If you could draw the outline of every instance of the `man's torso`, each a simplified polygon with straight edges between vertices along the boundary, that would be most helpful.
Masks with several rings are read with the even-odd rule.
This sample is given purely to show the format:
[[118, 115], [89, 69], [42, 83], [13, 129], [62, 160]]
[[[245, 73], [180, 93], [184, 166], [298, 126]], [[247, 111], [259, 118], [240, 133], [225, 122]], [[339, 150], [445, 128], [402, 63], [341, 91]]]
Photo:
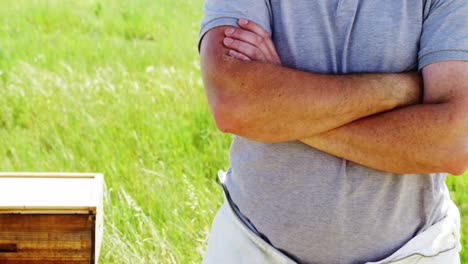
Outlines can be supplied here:
[[[444, 216], [449, 200], [443, 174], [423, 175], [397, 175], [373, 170], [319, 151], [298, 142], [268, 144], [235, 137], [231, 147], [231, 164], [226, 183], [233, 200], [242, 212], [260, 232], [267, 236], [272, 244], [303, 261], [313, 263], [358, 263], [377, 260], [386, 257], [414, 236]], [[273, 38], [284, 65], [306, 71], [335, 74], [370, 72], [399, 72], [417, 70], [419, 42], [423, 21], [428, 12], [425, 0], [366, 1], [352, 0], [308, 0], [294, 1], [272, 0], [269, 3]]]

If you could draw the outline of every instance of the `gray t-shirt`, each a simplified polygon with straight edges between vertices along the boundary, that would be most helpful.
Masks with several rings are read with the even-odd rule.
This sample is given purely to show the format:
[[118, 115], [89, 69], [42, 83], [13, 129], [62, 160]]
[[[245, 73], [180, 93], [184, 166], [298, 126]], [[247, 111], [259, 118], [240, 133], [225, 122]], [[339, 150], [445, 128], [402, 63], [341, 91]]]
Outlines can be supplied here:
[[[398, 175], [371, 169], [317, 150], [297, 141], [271, 144], [258, 142], [235, 136], [230, 151], [230, 167], [226, 181], [226, 185], [234, 202], [246, 218], [276, 247], [304, 263], [360, 263], [379, 260], [391, 254], [413, 237], [445, 216], [450, 199], [448, 190], [444, 182], [446, 174]], [[426, 65], [440, 60], [468, 60], [468, 0], [270, 0], [206, 0], [201, 27], [200, 37], [213, 27], [224, 25], [236, 25], [239, 18], [246, 18], [257, 22], [271, 33], [276, 47], [285, 66], [312, 72], [336, 74], [371, 72], [399, 72], [421, 69]]]

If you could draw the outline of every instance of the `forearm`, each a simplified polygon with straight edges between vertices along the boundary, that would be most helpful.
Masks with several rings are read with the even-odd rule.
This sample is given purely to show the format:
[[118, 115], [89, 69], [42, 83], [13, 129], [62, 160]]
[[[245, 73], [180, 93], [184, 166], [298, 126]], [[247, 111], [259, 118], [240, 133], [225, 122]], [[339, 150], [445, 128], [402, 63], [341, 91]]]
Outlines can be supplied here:
[[[226, 56], [227, 50], [223, 52], [214, 51], [208, 47], [202, 48], [202, 73], [211, 110], [220, 128], [224, 131], [259, 141], [274, 142], [293, 140], [321, 133], [370, 115], [390, 110], [400, 106], [408, 105], [418, 102], [420, 95], [420, 79], [415, 73], [382, 74], [328, 75], [305, 72], [276, 65], [256, 62], [245, 62], [230, 58]], [[216, 38], [203, 41], [208, 43], [219, 42], [223, 39], [208, 35], [204, 38]]]
[[416, 173], [449, 172], [453, 174], [459, 174], [464, 171], [457, 164], [463, 163], [466, 158], [466, 132], [468, 128], [465, 116], [461, 117], [452, 115], [455, 106], [445, 103], [439, 104], [423, 104], [404, 108], [361, 119], [336, 129], [311, 137], [301, 140], [303, 142], [315, 148], [342, 158], [376, 169], [396, 173]]

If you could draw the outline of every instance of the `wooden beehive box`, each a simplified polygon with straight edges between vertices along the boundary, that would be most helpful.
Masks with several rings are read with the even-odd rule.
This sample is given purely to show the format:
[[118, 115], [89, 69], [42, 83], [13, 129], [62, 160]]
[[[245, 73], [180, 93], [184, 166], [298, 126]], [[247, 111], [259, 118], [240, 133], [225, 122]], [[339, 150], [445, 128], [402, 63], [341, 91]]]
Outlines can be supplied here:
[[103, 190], [103, 178], [102, 174], [56, 173], [0, 173], [0, 263], [4, 264], [15, 263], [47, 264], [58, 263], [97, 263], [102, 236], [103, 224], [102, 200]]

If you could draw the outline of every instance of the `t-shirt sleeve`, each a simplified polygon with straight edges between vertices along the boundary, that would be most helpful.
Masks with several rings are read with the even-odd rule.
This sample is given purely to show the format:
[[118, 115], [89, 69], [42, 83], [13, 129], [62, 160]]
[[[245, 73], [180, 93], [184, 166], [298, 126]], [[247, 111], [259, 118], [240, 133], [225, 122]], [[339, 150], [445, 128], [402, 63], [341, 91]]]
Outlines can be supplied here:
[[199, 37], [199, 43], [206, 32], [215, 27], [227, 25], [237, 26], [238, 19], [243, 18], [256, 22], [271, 34], [271, 24], [270, 5], [268, 0], [206, 0], [203, 8], [204, 12], [204, 15], [201, 22]]
[[468, 60], [468, 0], [431, 0], [431, 5], [428, 13], [423, 23], [422, 35], [420, 40], [419, 63], [419, 71], [425, 66], [434, 62], [448, 60]]

